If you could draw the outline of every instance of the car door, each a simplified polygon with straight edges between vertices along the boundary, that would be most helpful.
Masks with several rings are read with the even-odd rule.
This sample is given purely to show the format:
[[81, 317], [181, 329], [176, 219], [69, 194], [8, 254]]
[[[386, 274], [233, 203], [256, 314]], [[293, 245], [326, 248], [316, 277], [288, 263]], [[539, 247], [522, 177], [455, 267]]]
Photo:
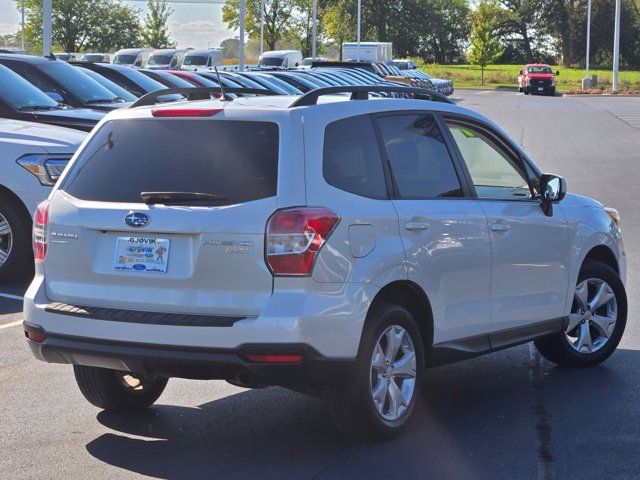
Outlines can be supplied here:
[[480, 206], [487, 216], [491, 238], [492, 252], [492, 329], [496, 332], [518, 331], [536, 324], [543, 325], [548, 321], [556, 322], [565, 314], [566, 296], [568, 284], [569, 236], [567, 222], [561, 209], [554, 209], [552, 216], [546, 216], [540, 205], [539, 194], [539, 175], [515, 149], [495, 131], [488, 126], [466, 119], [448, 118], [446, 122], [455, 143]]
[[[438, 346], [462, 339], [470, 339], [478, 350], [488, 349], [488, 333], [490, 329], [490, 303], [491, 257], [486, 217], [477, 202], [468, 196], [465, 184], [461, 180], [461, 171], [454, 161], [437, 119], [433, 114], [426, 112], [411, 113], [393, 113], [376, 116], [377, 123], [392, 182], [393, 202], [398, 214], [405, 253], [409, 279], [420, 285], [427, 295], [432, 308], [434, 323], [434, 345]], [[460, 343], [456, 348], [467, 349]]]

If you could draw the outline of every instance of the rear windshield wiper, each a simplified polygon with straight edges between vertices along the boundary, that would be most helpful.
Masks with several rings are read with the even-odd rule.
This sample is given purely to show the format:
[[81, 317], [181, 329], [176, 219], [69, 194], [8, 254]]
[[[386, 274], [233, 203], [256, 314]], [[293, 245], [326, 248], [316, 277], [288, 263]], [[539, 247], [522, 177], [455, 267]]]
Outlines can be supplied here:
[[92, 104], [109, 103], [121, 103], [126, 101], [126, 100], [119, 97], [115, 97], [113, 98], [101, 99], [97, 99], [89, 100], [84, 103], [88, 104]]
[[168, 204], [193, 203], [211, 201], [223, 201], [228, 199], [225, 196], [207, 193], [191, 192], [143, 192], [139, 195], [146, 205], [159, 204]]

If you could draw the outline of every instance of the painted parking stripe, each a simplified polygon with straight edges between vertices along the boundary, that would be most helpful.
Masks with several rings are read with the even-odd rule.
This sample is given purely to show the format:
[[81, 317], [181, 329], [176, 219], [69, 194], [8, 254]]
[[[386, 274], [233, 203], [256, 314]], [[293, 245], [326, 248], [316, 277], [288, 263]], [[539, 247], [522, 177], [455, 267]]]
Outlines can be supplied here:
[[19, 296], [10, 294], [2, 293], [0, 293], [0, 297], [19, 301], [23, 301], [24, 299], [24, 297]]
[[6, 324], [0, 325], [0, 330], [9, 328], [21, 325], [24, 322], [21, 320], [13, 322]]

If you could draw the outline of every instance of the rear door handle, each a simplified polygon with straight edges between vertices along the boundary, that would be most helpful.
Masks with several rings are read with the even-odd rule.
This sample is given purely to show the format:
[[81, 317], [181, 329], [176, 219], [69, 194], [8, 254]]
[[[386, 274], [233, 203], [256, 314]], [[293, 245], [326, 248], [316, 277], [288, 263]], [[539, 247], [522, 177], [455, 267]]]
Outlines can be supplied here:
[[510, 230], [510, 226], [505, 224], [499, 223], [495, 223], [491, 225], [491, 230], [494, 232], [507, 232]]
[[426, 222], [412, 221], [408, 221], [410, 222], [406, 222], [405, 226], [406, 230], [413, 231], [421, 231], [428, 230], [430, 225]]

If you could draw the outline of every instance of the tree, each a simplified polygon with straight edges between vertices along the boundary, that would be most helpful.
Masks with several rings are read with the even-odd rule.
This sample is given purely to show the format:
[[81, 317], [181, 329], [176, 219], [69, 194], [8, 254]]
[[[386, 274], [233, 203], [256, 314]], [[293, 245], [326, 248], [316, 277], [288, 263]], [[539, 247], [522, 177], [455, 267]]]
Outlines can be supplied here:
[[236, 36], [235, 38], [231, 38], [223, 40], [220, 44], [220, 49], [222, 50], [224, 58], [238, 58], [239, 52], [239, 40]]
[[112, 52], [120, 49], [140, 44], [140, 22], [138, 16], [138, 10], [119, 3], [113, 3], [103, 17], [102, 21], [94, 27], [87, 45], [89, 49], [98, 52]]
[[[104, 40], [98, 40], [101, 36], [106, 35], [115, 36], [124, 41], [136, 38], [139, 27], [137, 16], [138, 10], [123, 5], [119, 0], [55, 0], [52, 5], [52, 43], [64, 51], [72, 52], [83, 51], [92, 42], [104, 45]], [[25, 28], [26, 39], [31, 51], [35, 52], [42, 48], [42, 0], [26, 0], [26, 10], [27, 16]], [[113, 22], [117, 24], [117, 30], [107, 31], [103, 29], [104, 24], [110, 24]], [[20, 4], [22, 0], [16, 0], [16, 4]]]
[[423, 14], [419, 18], [425, 19], [421, 23], [423, 27], [417, 33], [413, 40], [418, 39], [418, 49], [416, 53], [426, 61], [435, 61], [442, 64], [455, 62], [463, 57], [470, 31], [471, 12], [467, 0], [429, 0], [422, 3]]
[[495, 35], [496, 29], [496, 24], [495, 20], [499, 12], [499, 8], [494, 0], [480, 0], [475, 11], [471, 32], [471, 47], [468, 57], [470, 62], [481, 67], [482, 71], [481, 84], [484, 85], [484, 70], [487, 65], [494, 63], [499, 59], [504, 50], [499, 37]]
[[[292, 0], [265, 0], [264, 5], [264, 37], [265, 45], [267, 50], [275, 50], [277, 42], [287, 37], [289, 34], [293, 25], [295, 4]], [[254, 38], [259, 37], [260, 31], [260, 0], [247, 0], [245, 6], [246, 10], [245, 21], [245, 28], [249, 37]], [[223, 16], [223, 20], [227, 25], [227, 27], [234, 30], [239, 28], [239, 0], [228, 0], [222, 8]]]
[[176, 44], [170, 40], [168, 29], [168, 21], [174, 10], [168, 4], [166, 0], [148, 0], [147, 3], [148, 12], [144, 20], [143, 27], [141, 31], [141, 39], [144, 46], [158, 49], [165, 48], [173, 48]]

